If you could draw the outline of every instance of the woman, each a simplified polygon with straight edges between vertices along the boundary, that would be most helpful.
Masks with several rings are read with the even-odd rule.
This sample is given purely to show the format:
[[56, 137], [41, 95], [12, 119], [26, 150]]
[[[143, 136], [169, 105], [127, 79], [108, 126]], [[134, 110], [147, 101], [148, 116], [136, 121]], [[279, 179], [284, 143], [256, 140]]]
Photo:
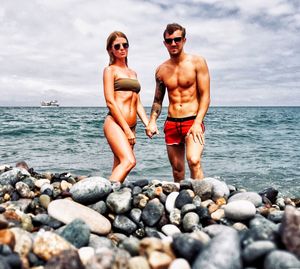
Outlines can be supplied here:
[[103, 128], [105, 135], [114, 155], [114, 161], [110, 181], [123, 182], [130, 171], [136, 166], [136, 161], [133, 149], [136, 139], [136, 134], [137, 114], [146, 127], [148, 123], [148, 118], [139, 96], [140, 86], [138, 81], [136, 72], [129, 68], [127, 60], [129, 44], [126, 35], [121, 32], [115, 31], [108, 36], [106, 48], [110, 58], [109, 66], [105, 68], [103, 73], [104, 95], [109, 112], [105, 120]]

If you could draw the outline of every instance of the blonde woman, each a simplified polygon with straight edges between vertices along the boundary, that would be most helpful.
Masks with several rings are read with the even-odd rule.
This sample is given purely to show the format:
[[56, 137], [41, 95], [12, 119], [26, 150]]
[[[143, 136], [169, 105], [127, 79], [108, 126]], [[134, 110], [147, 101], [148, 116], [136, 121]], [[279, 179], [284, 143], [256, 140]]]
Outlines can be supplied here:
[[109, 179], [114, 182], [123, 182], [128, 174], [136, 166], [136, 161], [133, 149], [136, 139], [136, 133], [137, 115], [146, 127], [148, 124], [148, 118], [141, 102], [139, 93], [141, 88], [136, 72], [128, 67], [128, 55], [129, 43], [125, 34], [116, 30], [108, 36], [106, 48], [110, 58], [109, 66], [106, 67], [103, 72], [103, 79], [104, 95], [109, 112], [103, 125], [104, 133], [114, 155], [112, 173]]

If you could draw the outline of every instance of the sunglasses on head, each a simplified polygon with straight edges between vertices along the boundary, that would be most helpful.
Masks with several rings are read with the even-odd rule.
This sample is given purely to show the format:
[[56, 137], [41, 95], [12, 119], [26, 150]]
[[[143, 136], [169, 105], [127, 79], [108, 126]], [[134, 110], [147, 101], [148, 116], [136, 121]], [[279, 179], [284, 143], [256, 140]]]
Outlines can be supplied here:
[[174, 42], [173, 41], [176, 43], [178, 43], [182, 41], [182, 37], [177, 37], [173, 38], [165, 38], [165, 42], [170, 45]]
[[128, 43], [118, 43], [120, 44], [116, 44], [112, 47], [116, 50], [120, 50], [121, 46], [121, 44], [123, 48], [126, 49], [130, 46], [129, 45]]

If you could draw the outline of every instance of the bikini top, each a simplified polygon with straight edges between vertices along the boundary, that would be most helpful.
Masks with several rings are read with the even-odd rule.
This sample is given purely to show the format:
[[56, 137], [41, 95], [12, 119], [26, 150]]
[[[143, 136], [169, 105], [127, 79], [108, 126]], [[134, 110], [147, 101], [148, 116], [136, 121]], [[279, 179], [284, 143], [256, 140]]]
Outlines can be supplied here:
[[137, 79], [127, 78], [119, 78], [114, 81], [114, 90], [117, 91], [132, 91], [138, 93], [140, 93], [139, 92], [141, 88], [140, 84]]

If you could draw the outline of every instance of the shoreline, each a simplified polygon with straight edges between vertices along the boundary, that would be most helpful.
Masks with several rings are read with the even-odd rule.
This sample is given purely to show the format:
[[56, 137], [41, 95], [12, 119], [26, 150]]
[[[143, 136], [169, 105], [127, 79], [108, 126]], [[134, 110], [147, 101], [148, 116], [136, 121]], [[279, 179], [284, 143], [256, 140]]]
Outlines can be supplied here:
[[300, 268], [300, 197], [282, 197], [278, 190], [271, 187], [257, 192], [238, 188], [215, 178], [206, 178], [202, 180], [184, 180], [179, 183], [155, 180], [144, 180], [114, 184], [102, 177], [94, 177], [76, 176], [69, 173], [39, 173], [22, 162], [15, 167], [0, 165], [0, 247], [0, 262], [9, 268], [69, 268], [124, 268], [136, 269], [217, 268], [227, 269], [256, 268], [271, 269], [278, 268]]

